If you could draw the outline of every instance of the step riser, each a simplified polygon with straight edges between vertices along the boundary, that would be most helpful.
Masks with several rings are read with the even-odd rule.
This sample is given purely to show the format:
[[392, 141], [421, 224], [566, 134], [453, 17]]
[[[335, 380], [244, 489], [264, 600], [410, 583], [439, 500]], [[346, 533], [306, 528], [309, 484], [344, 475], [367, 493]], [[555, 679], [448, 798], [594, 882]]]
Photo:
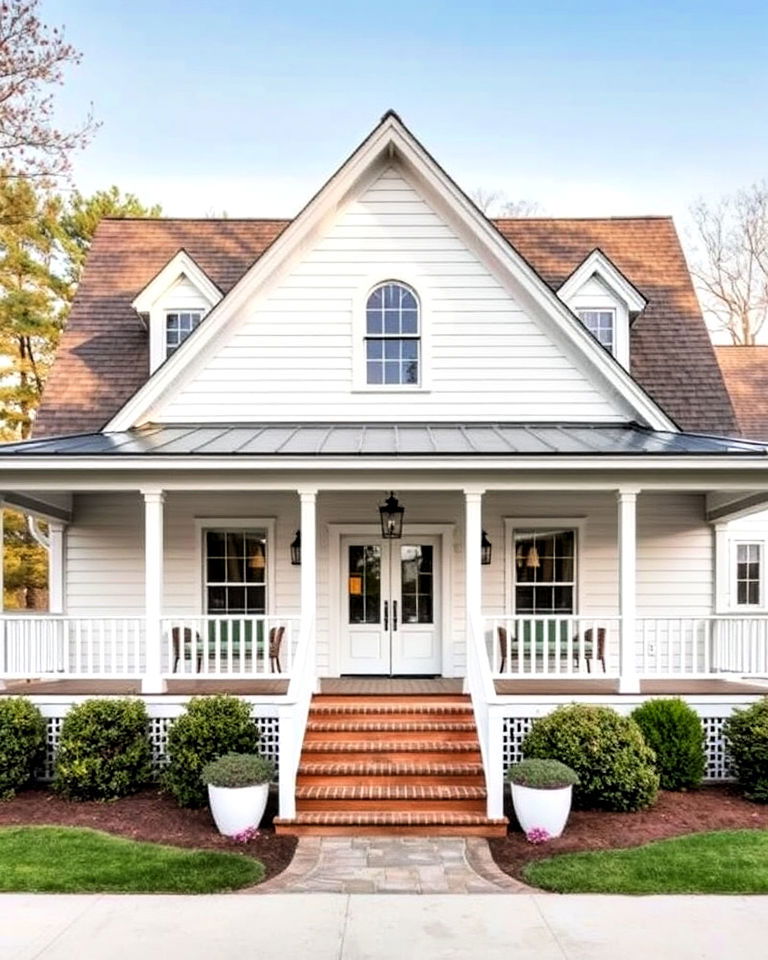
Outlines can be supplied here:
[[477, 744], [477, 733], [475, 728], [468, 730], [445, 730], [425, 729], [409, 731], [393, 730], [314, 730], [308, 729], [304, 741], [305, 747], [310, 744], [332, 740], [339, 743], [364, 741], [373, 743], [380, 742], [393, 742], [416, 743], [425, 741], [434, 742], [468, 742]]
[[441, 800], [432, 798], [423, 800], [413, 799], [402, 800], [396, 799], [381, 800], [381, 799], [360, 800], [348, 799], [304, 799], [297, 799], [297, 813], [346, 812], [374, 813], [383, 811], [390, 813], [433, 813], [438, 816], [449, 813], [470, 813], [484, 816], [486, 809], [485, 799], [476, 799], [463, 800], [451, 799]]
[[378, 786], [382, 787], [411, 786], [421, 786], [425, 787], [440, 786], [470, 787], [469, 786], [485, 787], [485, 781], [483, 775], [437, 775], [433, 776], [417, 775], [351, 775], [329, 774], [300, 774], [297, 779], [297, 786], [338, 786], [342, 787], [357, 786]]
[[506, 825], [461, 825], [455, 826], [434, 824], [409, 826], [410, 825], [389, 825], [383, 826], [373, 825], [304, 825], [299, 824], [285, 826], [275, 825], [275, 833], [280, 834], [323, 836], [453, 836], [505, 837], [507, 830]]
[[464, 713], [413, 713], [407, 712], [389, 713], [375, 712], [377, 713], [357, 712], [353, 713], [311, 713], [309, 717], [309, 726], [319, 723], [326, 724], [349, 724], [353, 723], [372, 724], [383, 724], [402, 723], [411, 724], [474, 723], [473, 717]]
[[470, 696], [459, 694], [433, 695], [405, 694], [382, 694], [360, 695], [320, 694], [313, 696], [311, 707], [338, 705], [339, 706], [384, 704], [389, 707], [401, 704], [423, 706], [427, 700], [432, 706], [454, 706], [458, 705], [471, 706]]
[[316, 761], [321, 760], [333, 763], [349, 763], [358, 762], [364, 757], [375, 763], [403, 763], [413, 762], [414, 758], [429, 763], [449, 763], [452, 758], [456, 758], [458, 762], [474, 764], [482, 762], [479, 751], [470, 751], [453, 754], [449, 752], [436, 751], [424, 752], [402, 751], [389, 751], [385, 752], [373, 751], [345, 751], [341, 749], [337, 751], [310, 753], [305, 750], [304, 759]]

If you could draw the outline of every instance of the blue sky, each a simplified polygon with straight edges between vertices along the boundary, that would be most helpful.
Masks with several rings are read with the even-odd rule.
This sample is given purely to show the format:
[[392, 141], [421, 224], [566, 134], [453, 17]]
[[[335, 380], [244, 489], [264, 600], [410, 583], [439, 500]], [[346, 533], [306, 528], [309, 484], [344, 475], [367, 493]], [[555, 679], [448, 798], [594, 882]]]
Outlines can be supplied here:
[[162, 204], [167, 214], [195, 215], [224, 210], [231, 215], [292, 215], [389, 108], [393, 107], [464, 188], [502, 189], [509, 197], [535, 200], [548, 215], [672, 213], [681, 218], [698, 193], [713, 197], [768, 175], [768, 4], [752, 2], [577, 2], [466, 0], [462, 2], [270, 2], [149, 0], [42, 0], [43, 19], [65, 25], [68, 39], [83, 52], [83, 65], [69, 72], [60, 99], [62, 120], [73, 121], [92, 103], [103, 128], [75, 165], [76, 184], [86, 192], [113, 183]]

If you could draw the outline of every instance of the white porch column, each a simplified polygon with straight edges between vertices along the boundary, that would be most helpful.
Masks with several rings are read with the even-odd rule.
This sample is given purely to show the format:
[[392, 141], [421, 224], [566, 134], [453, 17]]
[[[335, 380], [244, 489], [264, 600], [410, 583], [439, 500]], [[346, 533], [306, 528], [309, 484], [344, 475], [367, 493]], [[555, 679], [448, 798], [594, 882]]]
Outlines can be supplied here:
[[[4, 612], [4, 509], [5, 505], [3, 500], [0, 497], [0, 618]], [[0, 690], [5, 689], [6, 685], [3, 676], [6, 670], [6, 648], [5, 623], [0, 619]]]
[[161, 623], [163, 596], [163, 533], [165, 492], [159, 489], [142, 491], [145, 509], [145, 663], [140, 692], [147, 694], [155, 694], [165, 692], [166, 684], [162, 677], [162, 630]]
[[316, 512], [317, 490], [313, 489], [298, 489], [301, 504], [300, 521], [301, 550], [300, 586], [301, 606], [301, 615], [304, 622], [310, 618], [314, 620], [316, 612], [316, 578], [317, 569], [316, 546]]
[[481, 553], [482, 527], [482, 503], [483, 489], [464, 489], [465, 505], [465, 594], [467, 621], [467, 630], [469, 630], [470, 615], [482, 616], [482, 576]]
[[714, 613], [719, 614], [726, 613], [731, 606], [730, 599], [731, 586], [730, 579], [730, 568], [728, 524], [722, 522], [714, 524], [715, 561], [715, 600]]
[[640, 689], [636, 659], [636, 631], [637, 627], [636, 614], [636, 506], [639, 489], [621, 489], [617, 490], [618, 516], [618, 563], [620, 630], [620, 670], [619, 693], [637, 693]]
[[48, 548], [49, 570], [49, 612], [55, 614], [62, 614], [64, 610], [64, 534], [65, 526], [62, 522], [50, 520], [49, 525]]

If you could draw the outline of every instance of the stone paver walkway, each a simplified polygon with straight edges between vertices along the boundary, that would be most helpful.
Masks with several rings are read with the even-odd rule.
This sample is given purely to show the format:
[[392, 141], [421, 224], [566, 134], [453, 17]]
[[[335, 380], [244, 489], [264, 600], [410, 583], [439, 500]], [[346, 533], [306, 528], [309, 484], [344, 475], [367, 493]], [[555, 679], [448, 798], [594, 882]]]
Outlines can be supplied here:
[[493, 863], [487, 842], [481, 838], [423, 837], [371, 837], [301, 837], [292, 864], [278, 877], [248, 891], [252, 893], [300, 893], [315, 892], [353, 894], [389, 893], [393, 894], [526, 893], [529, 888], [505, 874]]

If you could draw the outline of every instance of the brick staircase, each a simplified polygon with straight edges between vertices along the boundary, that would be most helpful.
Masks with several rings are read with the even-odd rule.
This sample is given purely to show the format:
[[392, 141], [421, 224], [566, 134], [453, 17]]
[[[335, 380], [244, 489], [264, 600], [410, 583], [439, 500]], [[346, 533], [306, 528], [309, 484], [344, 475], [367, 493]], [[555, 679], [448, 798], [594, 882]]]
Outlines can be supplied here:
[[507, 826], [506, 819], [493, 820], [486, 818], [484, 778], [474, 718], [469, 698], [458, 694], [380, 695], [318, 695], [312, 699], [297, 780], [297, 817], [274, 820], [277, 833], [328, 835], [363, 835], [368, 834], [504, 836]]

